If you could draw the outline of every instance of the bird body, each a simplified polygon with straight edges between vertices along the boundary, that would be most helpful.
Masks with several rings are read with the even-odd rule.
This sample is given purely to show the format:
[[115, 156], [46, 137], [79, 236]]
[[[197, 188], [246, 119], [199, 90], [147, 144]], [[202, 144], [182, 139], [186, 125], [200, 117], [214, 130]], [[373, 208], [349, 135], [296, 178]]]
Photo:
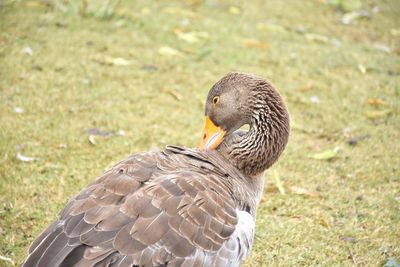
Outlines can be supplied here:
[[[289, 120], [286, 108], [276, 90], [265, 80], [252, 75], [233, 73], [226, 76], [211, 89], [206, 106], [206, 125], [200, 150], [171, 146], [162, 151], [135, 154], [115, 165], [69, 201], [59, 215], [59, 219], [47, 228], [31, 245], [28, 257], [21, 266], [26, 267], [110, 266], [114, 267], [151, 266], [239, 266], [250, 252], [254, 236], [256, 211], [263, 192], [263, 171], [275, 162], [285, 147], [289, 133]], [[250, 124], [250, 130], [246, 132], [237, 131], [243, 124]]]

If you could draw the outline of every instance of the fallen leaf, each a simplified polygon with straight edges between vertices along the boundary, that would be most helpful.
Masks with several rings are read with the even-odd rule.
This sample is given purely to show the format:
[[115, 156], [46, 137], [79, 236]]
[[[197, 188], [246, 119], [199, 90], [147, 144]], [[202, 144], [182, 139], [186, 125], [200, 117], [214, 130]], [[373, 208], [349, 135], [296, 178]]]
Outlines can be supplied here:
[[376, 43], [375, 42], [374, 47], [376, 50], [384, 52], [389, 54], [393, 51], [385, 44], [380, 43]]
[[33, 55], [33, 51], [32, 48], [28, 47], [26, 47], [22, 49], [22, 53], [27, 55], [32, 56]]
[[370, 119], [373, 119], [371, 120], [382, 118], [387, 116], [393, 111], [390, 109], [386, 109], [384, 110], [374, 111], [366, 112], [366, 116]]
[[97, 145], [96, 140], [94, 135], [89, 135], [88, 139], [90, 144], [92, 145], [96, 145], [96, 143]]
[[63, 143], [59, 144], [55, 147], [62, 149], [66, 149], [67, 148], [67, 144]]
[[323, 35], [311, 33], [306, 33], [305, 36], [307, 40], [313, 41], [321, 43], [327, 43], [329, 40], [329, 38]]
[[303, 221], [303, 220], [302, 216], [294, 215], [290, 216], [289, 219], [293, 222], [299, 223]]
[[281, 194], [281, 195], [285, 195], [285, 189], [283, 185], [283, 183], [280, 178], [276, 171], [274, 173], [275, 182], [276, 186]]
[[313, 197], [318, 197], [319, 195], [319, 193], [312, 191], [309, 190], [301, 187], [294, 186], [290, 186], [289, 189], [291, 192], [295, 194], [308, 196]]
[[239, 8], [235, 6], [230, 6], [229, 9], [229, 13], [233, 14], [234, 15], [239, 15], [241, 12], [240, 8]]
[[182, 56], [183, 54], [179, 51], [173, 48], [167, 46], [163, 46], [158, 49], [158, 53], [165, 56]]
[[311, 96], [310, 99], [310, 101], [315, 104], [319, 104], [320, 102], [319, 97], [314, 95], [315, 96]]
[[336, 157], [340, 149], [339, 147], [335, 147], [334, 149], [328, 149], [318, 153], [311, 155], [310, 157], [314, 159], [321, 160], [329, 160]]
[[313, 89], [314, 85], [315, 84], [311, 81], [310, 81], [304, 86], [299, 88], [299, 91], [306, 92], [304, 91], [308, 91], [312, 89]]
[[242, 45], [251, 48], [259, 48], [264, 49], [268, 47], [268, 44], [264, 42], [258, 41], [260, 40], [250, 38], [246, 38], [241, 40]]
[[165, 92], [169, 94], [175, 98], [176, 100], [181, 101], [183, 100], [183, 96], [178, 92], [176, 90], [170, 89], [166, 88], [168, 89], [164, 89], [164, 93]]
[[125, 131], [121, 129], [121, 131], [120, 129], [117, 133], [117, 135], [121, 136], [125, 136], [126, 134], [126, 132]]
[[377, 98], [379, 99], [368, 99], [368, 104], [372, 106], [388, 105], [387, 104], [384, 100]]
[[394, 29], [394, 28], [390, 30], [391, 35], [397, 37], [399, 37], [400, 35], [400, 29]]
[[354, 21], [361, 18], [368, 18], [371, 16], [369, 12], [366, 10], [358, 10], [360, 11], [355, 11], [349, 12], [343, 15], [341, 22], [346, 25], [348, 25], [352, 23]]
[[20, 107], [15, 107], [14, 110], [14, 112], [20, 114], [24, 113], [24, 109]]
[[152, 12], [151, 11], [148, 7], [144, 7], [141, 9], [141, 13], [144, 15], [148, 15]]
[[286, 32], [286, 29], [282, 26], [276, 24], [258, 23], [256, 26], [257, 29], [261, 31], [268, 31], [275, 32], [279, 32], [281, 33]]
[[319, 221], [320, 225], [321, 225], [327, 228], [330, 228], [330, 225], [328, 221], [324, 218], [319, 218]]
[[113, 57], [101, 55], [99, 55], [92, 58], [96, 61], [101, 64], [108, 65], [123, 66], [127, 66], [132, 64], [133, 62], [129, 60], [119, 57]]
[[183, 31], [179, 29], [175, 29], [174, 32], [178, 39], [182, 40], [188, 43], [196, 43], [198, 42], [209, 38], [209, 36], [208, 32], [199, 32], [195, 31], [187, 32], [183, 32]]
[[17, 153], [16, 158], [21, 161], [26, 162], [32, 162], [37, 160], [37, 158], [31, 157], [26, 156], [19, 153]]
[[362, 74], [365, 74], [367, 71], [366, 67], [362, 64], [361, 63], [357, 65], [359, 66], [357, 66], [359, 70]]

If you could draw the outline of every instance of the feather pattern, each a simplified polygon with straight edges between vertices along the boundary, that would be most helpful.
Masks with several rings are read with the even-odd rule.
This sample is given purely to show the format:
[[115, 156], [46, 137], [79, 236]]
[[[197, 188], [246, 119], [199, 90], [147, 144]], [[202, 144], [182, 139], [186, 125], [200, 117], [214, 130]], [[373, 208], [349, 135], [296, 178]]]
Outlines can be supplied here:
[[232, 166], [217, 152], [208, 152], [178, 147], [168, 147], [165, 151], [137, 154], [117, 164], [71, 200], [60, 214], [59, 220], [53, 224], [33, 243], [28, 257], [22, 266], [64, 266], [68, 263], [72, 266], [157, 266], [165, 264], [169, 266], [238, 266], [251, 247], [253, 231], [242, 230], [243, 212], [252, 218], [251, 228], [254, 228], [254, 219], [257, 202], [248, 201], [247, 205], [252, 206], [250, 213], [241, 209], [245, 201], [251, 199], [247, 194], [261, 194], [255, 190], [249, 191], [237, 189], [251, 187], [261, 191], [262, 185], [254, 183]]

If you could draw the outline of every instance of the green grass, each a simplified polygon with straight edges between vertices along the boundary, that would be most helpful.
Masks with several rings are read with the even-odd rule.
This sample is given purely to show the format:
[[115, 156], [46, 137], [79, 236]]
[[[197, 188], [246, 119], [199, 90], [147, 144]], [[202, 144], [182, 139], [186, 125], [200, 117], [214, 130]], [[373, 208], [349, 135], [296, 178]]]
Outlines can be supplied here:
[[[0, 7], [0, 255], [21, 263], [31, 242], [57, 215], [68, 199], [111, 165], [133, 153], [171, 144], [178, 144], [193, 147], [199, 143], [203, 122], [203, 105], [208, 90], [220, 77], [233, 70], [255, 73], [271, 80], [285, 96], [293, 122], [290, 142], [279, 162], [265, 175], [266, 190], [258, 212], [254, 249], [245, 266], [383, 266], [389, 257], [400, 261], [400, 69], [399, 58], [400, 2], [396, 0], [379, 1], [375, 0], [363, 1], [354, 8], [370, 10], [377, 5], [379, 12], [344, 25], [340, 22], [344, 13], [343, 6], [330, 4], [328, 0], [288, 1], [120, 1], [88, 1], [87, 7], [77, 1], [20, 1], [2, 0]], [[125, 131], [125, 135], [106, 138], [96, 137], [96, 145], [89, 144], [87, 131], [90, 127], [106, 131]], [[318, 160], [309, 156], [339, 147], [335, 158]], [[179, 32], [207, 32], [199, 35], [188, 34], [198, 42], [191, 43], [178, 38]], [[160, 47], [170, 47], [179, 51], [178, 55], [159, 54]], [[35, 162], [22, 162], [15, 157], [17, 153], [37, 158]], [[279, 193], [278, 179], [287, 193]], [[0, 259], [0, 266], [12, 266], [9, 262]], [[347, 144], [350, 138], [358, 139], [356, 145]], [[317, 95], [319, 105], [309, 99]], [[376, 98], [381, 105], [368, 104]], [[23, 108], [23, 113], [14, 112], [16, 107]], [[306, 190], [300, 195], [294, 187]]]

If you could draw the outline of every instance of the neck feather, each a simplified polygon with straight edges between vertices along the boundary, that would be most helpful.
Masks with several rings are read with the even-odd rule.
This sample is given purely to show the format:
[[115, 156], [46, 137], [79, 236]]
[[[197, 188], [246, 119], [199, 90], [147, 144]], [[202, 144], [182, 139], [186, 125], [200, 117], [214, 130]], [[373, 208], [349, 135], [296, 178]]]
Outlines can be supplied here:
[[284, 149], [288, 141], [289, 133], [289, 116], [286, 108], [283, 103], [279, 94], [274, 92], [272, 95], [265, 95], [265, 97], [257, 97], [252, 104], [252, 110], [250, 126], [250, 130], [246, 133], [242, 132], [235, 133], [221, 146], [220, 151], [233, 164], [246, 175], [254, 176], [258, 175], [275, 163]]

